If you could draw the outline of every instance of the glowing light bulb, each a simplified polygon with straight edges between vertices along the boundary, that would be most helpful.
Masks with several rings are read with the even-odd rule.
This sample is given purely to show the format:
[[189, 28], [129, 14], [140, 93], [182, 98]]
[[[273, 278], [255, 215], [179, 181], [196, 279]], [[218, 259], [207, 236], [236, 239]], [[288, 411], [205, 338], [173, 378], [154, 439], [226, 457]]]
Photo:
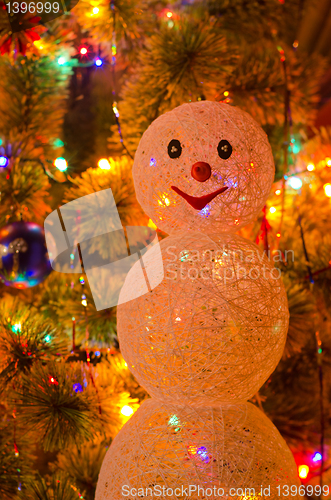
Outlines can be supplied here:
[[65, 59], [66, 58], [62, 56], [57, 60], [59, 61], [57, 61], [59, 65], [64, 65], [66, 61]]
[[303, 479], [307, 478], [309, 471], [309, 467], [306, 465], [300, 465], [298, 468], [299, 476], [302, 480]]
[[109, 162], [108, 159], [104, 158], [101, 158], [98, 162], [98, 164], [99, 168], [109, 170], [111, 167]]
[[21, 324], [20, 322], [15, 324], [12, 327], [12, 331], [15, 333], [21, 332]]
[[93, 14], [95, 14], [95, 15], [99, 13], [99, 8], [98, 7], [94, 7], [93, 10]]
[[329, 167], [331, 167], [331, 158], [328, 157], [324, 160], [326, 161], [326, 165]]
[[308, 171], [312, 171], [315, 170], [315, 165], [311, 163], [307, 165], [307, 169]]
[[329, 183], [328, 183], [323, 186], [325, 194], [327, 197], [331, 197], [331, 184]]
[[270, 213], [275, 213], [276, 212], [276, 208], [275, 207], [271, 207], [270, 209]]
[[276, 235], [279, 239], [281, 237], [281, 233], [277, 233]]
[[86, 295], [83, 294], [81, 298], [82, 298], [81, 303], [84, 307], [87, 307], [87, 302]]
[[322, 460], [322, 456], [321, 453], [317, 452], [313, 455], [312, 460], [314, 461], [312, 462], [317, 462]]
[[225, 91], [224, 94], [225, 97], [229, 96], [229, 92], [227, 91]]
[[289, 181], [289, 185], [294, 189], [297, 190], [301, 188], [302, 186], [302, 180], [298, 177], [291, 177]]
[[281, 193], [281, 190], [279, 189], [278, 188], [275, 192], [275, 193], [278, 197]]
[[97, 58], [95, 61], [95, 65], [98, 67], [102, 66], [103, 62], [100, 58]]
[[9, 159], [5, 156], [0, 156], [0, 167], [5, 168], [7, 167], [9, 163]]
[[121, 414], [128, 417], [132, 415], [133, 414], [133, 410], [130, 406], [126, 405], [124, 406], [123, 406], [121, 410]]
[[81, 55], [86, 55], [88, 51], [86, 47], [81, 47], [80, 52]]
[[53, 163], [56, 168], [62, 172], [66, 171], [68, 167], [68, 164], [64, 157], [59, 157], [55, 159]]
[[166, 14], [169, 19], [173, 16], [173, 13], [170, 11], [168, 11], [167, 14]]
[[47, 334], [49, 335], [46, 335], [45, 340], [46, 344], [47, 343], [51, 342], [51, 335]]

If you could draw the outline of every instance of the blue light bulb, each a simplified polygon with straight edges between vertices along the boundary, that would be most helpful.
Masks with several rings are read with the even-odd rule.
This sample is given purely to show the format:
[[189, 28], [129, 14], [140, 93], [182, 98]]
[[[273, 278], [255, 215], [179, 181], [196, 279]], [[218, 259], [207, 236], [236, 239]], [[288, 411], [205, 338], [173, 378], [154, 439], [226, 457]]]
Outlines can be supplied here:
[[95, 61], [95, 65], [98, 67], [102, 66], [103, 62], [100, 58], [97, 58]]

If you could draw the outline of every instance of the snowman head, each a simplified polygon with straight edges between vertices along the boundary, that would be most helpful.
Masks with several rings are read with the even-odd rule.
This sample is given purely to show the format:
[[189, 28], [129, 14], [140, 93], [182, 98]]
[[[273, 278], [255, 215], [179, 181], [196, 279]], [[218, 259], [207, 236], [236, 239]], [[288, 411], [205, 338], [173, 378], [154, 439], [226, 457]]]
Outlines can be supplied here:
[[210, 233], [224, 231], [234, 231], [254, 220], [266, 202], [274, 177], [274, 163], [271, 148], [265, 133], [253, 118], [244, 111], [226, 104], [208, 101], [202, 101], [182, 105], [158, 117], [149, 127], [143, 135], [136, 152], [133, 170], [137, 199], [146, 213], [158, 227], [168, 233], [183, 229]]

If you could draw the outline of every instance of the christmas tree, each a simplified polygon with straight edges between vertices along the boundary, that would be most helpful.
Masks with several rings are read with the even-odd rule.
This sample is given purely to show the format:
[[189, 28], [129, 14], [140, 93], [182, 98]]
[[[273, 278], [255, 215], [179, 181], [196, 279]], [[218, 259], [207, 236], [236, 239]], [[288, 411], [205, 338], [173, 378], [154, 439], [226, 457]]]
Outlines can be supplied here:
[[[52, 271], [47, 255], [42, 228], [46, 217], [60, 207], [82, 197], [111, 189], [123, 227], [140, 226], [156, 229], [160, 240], [166, 235], [149, 220], [137, 202], [131, 173], [133, 158], [143, 132], [160, 115], [183, 103], [207, 100], [221, 102], [244, 109], [266, 130], [277, 169], [272, 191], [259, 219], [239, 231], [242, 236], [258, 244], [280, 272], [285, 283], [290, 313], [290, 323], [284, 355], [275, 372], [251, 400], [271, 419], [293, 451], [303, 485], [313, 485], [311, 497], [328, 498], [327, 491], [314, 487], [331, 484], [330, 438], [331, 344], [330, 288], [331, 284], [331, 225], [329, 216], [331, 191], [331, 127], [329, 118], [331, 1], [297, 0], [218, 0], [181, 2], [144, 0], [84, 0], [52, 4], [44, 2], [21, 4], [18, 14], [12, 4], [0, 4], [0, 390], [0, 499], [93, 499], [102, 461], [113, 438], [149, 394], [134, 380], [120, 352], [116, 332], [116, 306], [98, 310], [81, 257], [81, 249], [70, 251], [63, 272]], [[105, 260], [111, 259], [109, 239], [88, 248], [92, 256], [97, 250]], [[91, 224], [79, 219], [80, 234], [87, 238]]]

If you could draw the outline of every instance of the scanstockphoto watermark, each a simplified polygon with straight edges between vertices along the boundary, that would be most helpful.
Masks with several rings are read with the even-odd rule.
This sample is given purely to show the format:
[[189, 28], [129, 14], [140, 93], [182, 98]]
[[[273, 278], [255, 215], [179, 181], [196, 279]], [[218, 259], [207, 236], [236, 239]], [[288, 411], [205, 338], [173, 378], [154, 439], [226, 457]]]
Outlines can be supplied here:
[[236, 487], [224, 488], [216, 486], [210, 487], [204, 487], [197, 485], [180, 486], [171, 488], [166, 486], [156, 485], [144, 488], [143, 487], [137, 488], [127, 485], [123, 485], [121, 490], [122, 496], [130, 499], [135, 498], [167, 497], [174, 498], [174, 495], [179, 498], [189, 497], [198, 498], [225, 498], [246, 499], [259, 497], [264, 498], [269, 497], [290, 498], [319, 496], [323, 493], [326, 497], [330, 493], [330, 489], [328, 485], [321, 486], [319, 485], [295, 485], [280, 484], [274, 487], [261, 485], [260, 487]]
[[294, 250], [288, 250], [284, 252], [278, 250], [269, 255], [256, 249], [243, 250], [231, 247], [230, 245], [224, 245], [215, 249], [186, 249], [178, 251], [175, 246], [169, 246], [163, 251], [164, 259], [165, 275], [167, 279], [205, 279], [203, 280], [214, 279], [222, 280], [225, 282], [243, 278], [254, 280], [261, 279], [279, 279], [281, 275], [281, 269], [270, 264], [294, 262]]
[[204, 487], [197, 485], [180, 486], [171, 488], [166, 486], [156, 485], [144, 488], [135, 488], [128, 485], [122, 485], [122, 496], [133, 498], [168, 497], [172, 498], [177, 497], [182, 498], [186, 497], [201, 498], [213, 497], [211, 498], [252, 498], [257, 495], [266, 497], [271, 495], [271, 490], [270, 486], [257, 488], [224, 488], [216, 486], [210, 487]]

